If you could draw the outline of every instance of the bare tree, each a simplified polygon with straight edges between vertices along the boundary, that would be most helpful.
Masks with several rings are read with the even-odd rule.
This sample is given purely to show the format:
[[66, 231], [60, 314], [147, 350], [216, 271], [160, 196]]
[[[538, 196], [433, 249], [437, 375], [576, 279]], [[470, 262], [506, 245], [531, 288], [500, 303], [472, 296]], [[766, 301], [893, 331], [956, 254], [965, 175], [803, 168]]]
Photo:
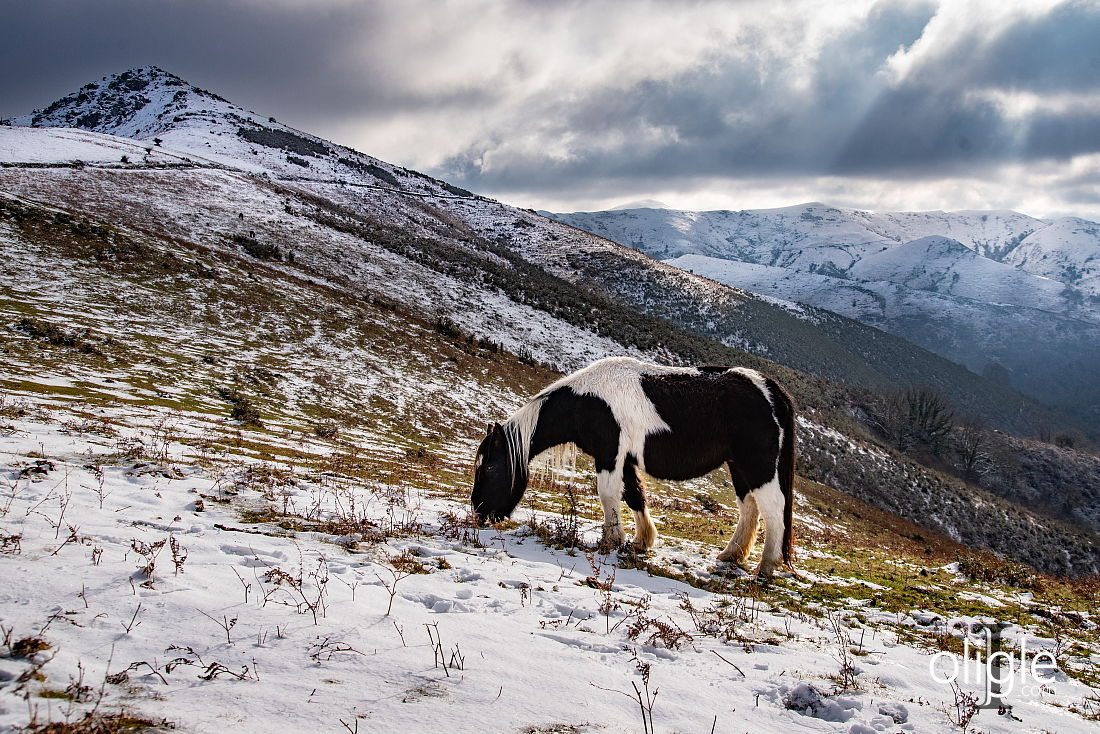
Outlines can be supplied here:
[[978, 419], [969, 417], [956, 424], [952, 432], [953, 443], [956, 455], [955, 465], [967, 479], [976, 480], [990, 473], [995, 467], [995, 463], [989, 450], [990, 438], [988, 432]]
[[903, 451], [917, 445], [925, 446], [935, 454], [940, 454], [944, 441], [953, 428], [953, 411], [949, 402], [939, 390], [930, 386], [915, 386], [884, 399], [879, 407], [880, 425], [889, 438]]

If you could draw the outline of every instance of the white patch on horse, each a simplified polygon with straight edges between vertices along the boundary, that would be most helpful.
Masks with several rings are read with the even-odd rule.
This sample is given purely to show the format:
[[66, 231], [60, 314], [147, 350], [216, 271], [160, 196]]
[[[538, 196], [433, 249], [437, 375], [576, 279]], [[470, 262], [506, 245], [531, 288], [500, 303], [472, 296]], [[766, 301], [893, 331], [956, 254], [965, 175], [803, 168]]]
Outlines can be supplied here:
[[784, 508], [785, 499], [776, 474], [769, 482], [751, 491], [749, 496], [755, 496], [757, 506], [765, 524], [765, 537], [763, 554], [758, 569], [760, 575], [770, 575], [781, 562], [783, 540], [785, 531]]
[[758, 388], [768, 401], [774, 408], [774, 401], [771, 392], [768, 387], [764, 376], [756, 370], [742, 367], [734, 367], [728, 371], [735, 372], [749, 379]]
[[673, 367], [648, 363], [629, 357], [611, 357], [597, 361], [578, 371], [564, 377], [547, 387], [518, 410], [504, 424], [515, 463], [525, 465], [531, 459], [530, 452], [531, 442], [543, 404], [551, 392], [563, 387], [570, 387], [577, 395], [591, 395], [607, 403], [621, 431], [619, 450], [615, 464], [620, 467], [628, 452], [635, 455], [640, 469], [644, 471], [644, 452], [645, 438], [651, 434], [670, 430], [642, 389], [641, 380], [642, 376], [674, 374], [699, 375], [697, 368]]
[[662, 419], [641, 386], [641, 377], [677, 374], [698, 375], [700, 371], [695, 368], [671, 367], [647, 363], [628, 357], [614, 357], [600, 360], [577, 372], [562, 379], [543, 392], [544, 394], [556, 388], [567, 386], [578, 394], [595, 396], [608, 404], [621, 432], [616, 465], [620, 467], [627, 454], [634, 454], [640, 470], [644, 471], [644, 452], [645, 440], [648, 435], [671, 430], [667, 423]]

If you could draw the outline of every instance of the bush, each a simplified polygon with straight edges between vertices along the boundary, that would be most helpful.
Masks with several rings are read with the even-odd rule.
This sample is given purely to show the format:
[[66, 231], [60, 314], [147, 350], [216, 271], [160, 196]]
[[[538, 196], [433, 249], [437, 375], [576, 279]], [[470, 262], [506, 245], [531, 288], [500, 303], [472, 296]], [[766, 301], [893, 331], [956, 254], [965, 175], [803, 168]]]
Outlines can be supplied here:
[[74, 348], [86, 354], [99, 354], [100, 352], [96, 347], [79, 337], [43, 320], [23, 316], [15, 325], [16, 330], [21, 332], [32, 338], [60, 347]]
[[248, 254], [256, 259], [282, 261], [283, 255], [280, 248], [276, 245], [269, 243], [262, 243], [256, 239], [254, 235], [235, 234], [230, 238], [233, 242], [241, 247]]
[[890, 396], [881, 401], [876, 411], [880, 427], [891, 441], [903, 451], [918, 445], [926, 447], [935, 455], [939, 454], [945, 440], [953, 428], [953, 411], [946, 397], [937, 389], [927, 386], [916, 386]]
[[455, 340], [461, 339], [467, 336], [456, 323], [450, 319], [444, 316], [437, 316], [432, 323], [432, 328], [438, 333], [450, 339]]
[[218, 395], [231, 405], [230, 417], [239, 422], [242, 426], [263, 427], [262, 418], [258, 409], [250, 397], [241, 392], [236, 387], [231, 388], [219, 388]]
[[988, 554], [972, 554], [961, 557], [958, 562], [959, 566], [959, 572], [971, 580], [1038, 590], [1042, 590], [1042, 583], [1038, 574], [1031, 568], [1020, 563], [999, 559]]

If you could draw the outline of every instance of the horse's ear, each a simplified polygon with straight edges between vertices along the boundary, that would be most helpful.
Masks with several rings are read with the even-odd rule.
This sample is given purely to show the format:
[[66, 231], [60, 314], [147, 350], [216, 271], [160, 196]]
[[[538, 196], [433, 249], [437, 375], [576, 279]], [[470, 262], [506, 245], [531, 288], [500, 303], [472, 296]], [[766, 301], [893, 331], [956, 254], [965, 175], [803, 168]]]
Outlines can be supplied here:
[[487, 423], [487, 429], [486, 436], [490, 436], [493, 432], [494, 423]]
[[493, 422], [490, 427], [490, 433], [498, 433], [503, 431], [502, 427], [500, 423]]

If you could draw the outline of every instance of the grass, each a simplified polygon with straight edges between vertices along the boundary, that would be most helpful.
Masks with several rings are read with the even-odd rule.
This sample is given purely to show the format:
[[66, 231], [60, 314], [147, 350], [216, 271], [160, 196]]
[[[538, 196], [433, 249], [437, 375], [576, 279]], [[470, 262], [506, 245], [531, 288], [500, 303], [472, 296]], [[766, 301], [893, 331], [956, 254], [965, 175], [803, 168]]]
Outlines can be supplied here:
[[[0, 322], [33, 319], [42, 334], [86, 332], [97, 352], [82, 351], [64, 342], [8, 331], [0, 342], [7, 368], [0, 390], [35, 403], [62, 407], [74, 416], [152, 426], [166, 414], [188, 421], [180, 435], [189, 461], [230, 449], [236, 460], [264, 461], [291, 475], [335, 477], [358, 492], [391, 485], [466, 502], [469, 491], [470, 456], [452, 453], [482, 435], [485, 416], [499, 417], [509, 406], [480, 402], [485, 395], [504, 402], [530, 395], [556, 377], [550, 370], [474, 340], [453, 326], [329, 285], [280, 271], [256, 260], [245, 262], [186, 241], [146, 241], [139, 235], [91, 229], [77, 220], [30, 212], [22, 225], [35, 247], [36, 269], [71, 273], [78, 282], [64, 297], [37, 292], [33, 303], [17, 295], [0, 294]], [[1053, 622], [1036, 610], [1079, 610], [1098, 614], [1096, 581], [1074, 583], [1043, 576], [966, 547], [824, 484], [798, 478], [798, 568], [821, 581], [780, 578], [763, 587], [748, 578], [673, 566], [656, 554], [627, 560], [641, 568], [709, 589], [750, 596], [796, 614], [819, 616], [830, 610], [851, 609], [854, 601], [903, 616], [919, 609], [942, 615], [988, 615], [1037, 627]], [[702, 544], [702, 560], [708, 568], [733, 531], [737, 514], [698, 500], [699, 493], [729, 508], [737, 503], [723, 471], [704, 479], [680, 484], [649, 481], [649, 492], [663, 501], [656, 511], [659, 532], [671, 544]], [[345, 518], [302, 517], [265, 499], [259, 480], [252, 495], [220, 497], [239, 508], [242, 523], [285, 533], [307, 532], [339, 537], [357, 534], [368, 544], [380, 529]], [[519, 511], [561, 512], [564, 501], [561, 479], [535, 477]], [[582, 460], [576, 490], [578, 515], [591, 524], [602, 520], [589, 464]], [[262, 418], [262, 425], [230, 425], [230, 402], [218, 396], [219, 388], [237, 391]], [[418, 387], [443, 380], [473, 393], [463, 401], [440, 391], [412, 401]], [[898, 626], [899, 632], [930, 646], [950, 644], [924, 632]], [[1100, 643], [1096, 630], [1067, 631], [1095, 651]], [[1084, 680], [1097, 680], [1095, 665], [1072, 672]], [[319, 436], [316, 427], [334, 422], [339, 428], [331, 437]], [[998, 598], [1004, 606], [994, 608], [967, 592]], [[388, 390], [393, 375], [404, 376], [405, 386]], [[941, 569], [956, 561], [964, 577]], [[49, 376], [64, 377], [66, 384], [46, 384]], [[100, 378], [115, 379], [108, 391]]]
[[32, 723], [20, 729], [23, 734], [127, 734], [160, 730], [170, 730], [176, 728], [166, 720], [157, 721], [121, 712], [112, 713], [88, 713], [78, 721], [68, 722]]

